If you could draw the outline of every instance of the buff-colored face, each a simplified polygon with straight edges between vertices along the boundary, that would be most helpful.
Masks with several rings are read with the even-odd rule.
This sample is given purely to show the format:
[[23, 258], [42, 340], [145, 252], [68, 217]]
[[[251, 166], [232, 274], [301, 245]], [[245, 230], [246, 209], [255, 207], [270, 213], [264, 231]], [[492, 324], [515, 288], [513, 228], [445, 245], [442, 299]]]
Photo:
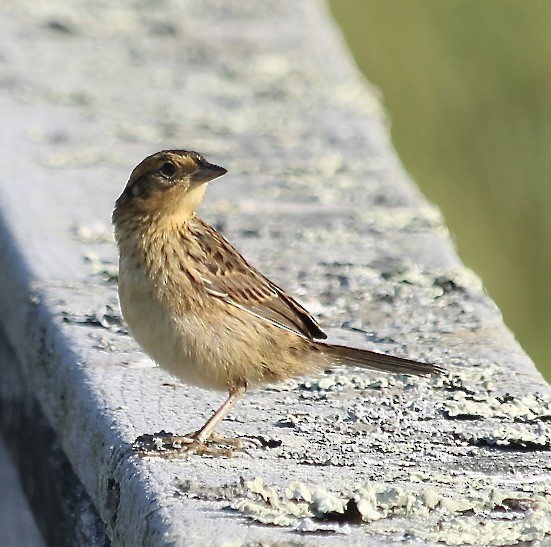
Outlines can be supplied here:
[[205, 160], [203, 156], [195, 152], [180, 150], [173, 150], [159, 152], [144, 159], [133, 171], [123, 193], [118, 200], [117, 205], [123, 204], [141, 212], [156, 211], [192, 213], [200, 202], [204, 194], [206, 183], [226, 173], [226, 169], [209, 163]]

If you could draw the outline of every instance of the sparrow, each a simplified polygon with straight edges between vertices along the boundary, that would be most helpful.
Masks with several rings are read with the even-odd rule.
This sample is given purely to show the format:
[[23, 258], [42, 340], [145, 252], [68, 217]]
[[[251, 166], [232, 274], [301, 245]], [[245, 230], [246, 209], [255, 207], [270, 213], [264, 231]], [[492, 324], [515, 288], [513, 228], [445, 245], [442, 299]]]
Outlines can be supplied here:
[[323, 342], [327, 337], [314, 317], [290, 295], [254, 267], [215, 229], [195, 214], [204, 196], [209, 182], [225, 174], [227, 169], [210, 163], [200, 153], [184, 150], [164, 150], [147, 157], [134, 168], [124, 190], [116, 202], [112, 217], [119, 254], [118, 291], [122, 314], [138, 344], [158, 365], [187, 384], [229, 393], [225, 402], [199, 430], [192, 434], [176, 438], [182, 450], [209, 454], [209, 443], [230, 443], [235, 440], [217, 439], [215, 429], [249, 389], [304, 376], [334, 365], [349, 365], [386, 372], [414, 375], [429, 375], [443, 373], [444, 369], [438, 366], [362, 349]]

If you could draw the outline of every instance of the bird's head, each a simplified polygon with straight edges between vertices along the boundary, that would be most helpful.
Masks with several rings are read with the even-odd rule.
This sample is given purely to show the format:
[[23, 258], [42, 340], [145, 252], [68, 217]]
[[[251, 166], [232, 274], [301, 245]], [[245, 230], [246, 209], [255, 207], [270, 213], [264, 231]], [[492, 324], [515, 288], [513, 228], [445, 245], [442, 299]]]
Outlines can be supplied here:
[[165, 150], [147, 157], [135, 167], [123, 192], [116, 202], [113, 220], [117, 223], [117, 217], [122, 213], [144, 214], [144, 215], [189, 217], [193, 214], [203, 198], [208, 182], [225, 174], [227, 169], [210, 163], [200, 154], [192, 151], [178, 150]]

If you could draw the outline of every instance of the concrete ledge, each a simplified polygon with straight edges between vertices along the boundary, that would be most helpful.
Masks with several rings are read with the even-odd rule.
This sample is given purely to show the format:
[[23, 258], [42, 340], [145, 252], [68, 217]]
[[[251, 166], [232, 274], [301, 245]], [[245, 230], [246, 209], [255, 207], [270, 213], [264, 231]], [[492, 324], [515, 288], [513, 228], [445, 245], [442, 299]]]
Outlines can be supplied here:
[[[392, 543], [415, 538], [427, 544], [508, 544], [545, 538], [551, 533], [550, 508], [551, 390], [504, 326], [496, 306], [485, 296], [479, 281], [459, 263], [439, 214], [423, 200], [400, 166], [391, 147], [378, 102], [355, 70], [322, 2], [277, 0], [262, 3], [168, 0], [156, 6], [86, 2], [68, 4], [59, 0], [38, 9], [33, 3], [13, 2], [4, 7], [0, 108], [4, 122], [0, 152], [0, 314], [7, 353], [2, 354], [2, 429], [24, 475], [34, 468], [33, 487], [42, 503], [32, 504], [48, 542], [56, 545], [62, 529], [69, 544], [153, 545], [290, 543], [302, 545]], [[179, 385], [140, 354], [121, 321], [113, 280], [116, 255], [109, 224], [112, 205], [133, 166], [147, 154], [173, 145], [196, 149], [230, 170], [228, 177], [211, 187], [202, 215], [221, 229], [251, 260], [313, 310], [334, 339], [446, 365], [451, 377], [429, 381], [344, 370], [250, 394], [225, 423], [222, 431], [261, 437], [266, 444], [249, 458], [168, 460], [135, 456], [130, 447], [138, 435], [164, 430], [188, 433], [220, 403], [220, 396]]]
[[[47, 544], [61, 546], [87, 545], [94, 546], [106, 545], [105, 525], [98, 516], [93, 503], [74, 472], [61, 447], [56, 433], [49, 425], [39, 404], [23, 376], [21, 363], [17, 359], [5, 339], [0, 337], [0, 359], [2, 374], [0, 386], [0, 427], [13, 458], [17, 462], [22, 485], [38, 525]], [[6, 545], [39, 545], [26, 530], [14, 530], [14, 522], [6, 523], [13, 542]]]

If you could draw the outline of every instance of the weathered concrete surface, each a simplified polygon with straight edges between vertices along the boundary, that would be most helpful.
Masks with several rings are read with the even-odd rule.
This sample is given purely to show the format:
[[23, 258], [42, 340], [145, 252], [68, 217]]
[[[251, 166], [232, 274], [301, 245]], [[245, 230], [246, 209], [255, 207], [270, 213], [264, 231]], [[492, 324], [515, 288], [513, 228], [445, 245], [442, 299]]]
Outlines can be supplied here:
[[[34, 395], [96, 511], [97, 543], [104, 529], [115, 545], [156, 545], [282, 543], [302, 545], [392, 543], [415, 537], [425, 543], [502, 544], [548, 538], [550, 501], [551, 391], [504, 326], [497, 308], [485, 297], [478, 280], [460, 265], [439, 214], [427, 205], [402, 170], [390, 146], [377, 101], [355, 71], [323, 4], [314, 0], [265, 2], [168, 0], [152, 3], [56, 2], [44, 4], [22, 1], [4, 3], [0, 31], [0, 109], [3, 121], [0, 152], [0, 312], [3, 328], [25, 373], [24, 388]], [[335, 369], [319, 378], [249, 394], [221, 430], [265, 439], [267, 447], [233, 459], [192, 458], [182, 461], [137, 457], [130, 448], [137, 435], [165, 430], [185, 433], [197, 427], [220, 402], [220, 396], [179, 385], [141, 356], [120, 320], [113, 277], [116, 252], [108, 228], [111, 208], [131, 169], [147, 153], [174, 146], [196, 149], [229, 169], [229, 175], [213, 185], [202, 212], [254, 262], [315, 312], [334, 338], [446, 365], [451, 378], [427, 381]], [[45, 458], [38, 445], [31, 448], [37, 461]], [[24, 427], [27, 435], [37, 426], [32, 418]]]

